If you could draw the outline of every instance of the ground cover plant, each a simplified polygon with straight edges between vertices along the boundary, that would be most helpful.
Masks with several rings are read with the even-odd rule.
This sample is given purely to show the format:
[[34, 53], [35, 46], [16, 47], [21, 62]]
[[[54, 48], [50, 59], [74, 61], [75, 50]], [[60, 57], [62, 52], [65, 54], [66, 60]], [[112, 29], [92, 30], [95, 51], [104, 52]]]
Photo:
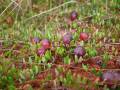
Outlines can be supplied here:
[[7, 89], [14, 90], [57, 90], [98, 90], [108, 90], [106, 89], [115, 90], [120, 90], [120, 0], [1, 0], [0, 3], [0, 89], [9, 90]]

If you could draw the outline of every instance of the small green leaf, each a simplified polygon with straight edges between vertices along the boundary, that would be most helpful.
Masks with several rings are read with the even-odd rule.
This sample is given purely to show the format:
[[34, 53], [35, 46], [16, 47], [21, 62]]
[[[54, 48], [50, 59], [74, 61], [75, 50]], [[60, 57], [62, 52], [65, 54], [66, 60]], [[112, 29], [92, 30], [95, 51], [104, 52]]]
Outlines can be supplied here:
[[8, 79], [10, 85], [13, 85], [14, 84], [13, 79], [14, 78], [10, 77]]
[[101, 70], [95, 74], [97, 75], [95, 76], [99, 76], [102, 75], [103, 70]]
[[18, 74], [20, 75], [21, 79], [26, 79], [24, 75], [22, 73]]
[[51, 68], [51, 64], [49, 63], [47, 65], [49, 70]]
[[87, 82], [87, 78], [83, 78], [82, 82], [85, 83]]
[[38, 69], [39, 73], [41, 70], [41, 66], [39, 66]]
[[11, 52], [9, 52], [9, 56], [7, 57], [11, 58], [11, 54], [12, 56]]
[[21, 56], [24, 55], [24, 49], [23, 47], [20, 51]]
[[41, 48], [42, 44], [41, 42], [39, 43], [38, 44], [38, 48]]
[[35, 71], [36, 75], [38, 72], [38, 68], [39, 67], [35, 66]]
[[51, 52], [47, 50], [45, 56], [45, 58], [46, 56], [49, 60], [51, 56]]
[[63, 55], [64, 51], [65, 51], [64, 48], [57, 47], [57, 51], [54, 53], [58, 54], [57, 53], [61, 55]]
[[19, 58], [15, 55], [14, 58], [16, 60]]
[[82, 67], [87, 73], [88, 71], [88, 64], [87, 66], [82, 63]]
[[71, 72], [70, 72], [66, 74], [66, 79], [67, 81], [71, 81]]
[[116, 40], [120, 39], [119, 38], [119, 34], [116, 35]]
[[43, 80], [42, 83], [41, 88], [43, 88], [45, 83]]
[[19, 77], [19, 82], [22, 83], [23, 82]]
[[94, 70], [92, 67], [91, 72], [93, 72], [93, 74], [96, 74], [96, 67]]
[[37, 49], [37, 44], [35, 42], [31, 47], [31, 51], [36, 51]]
[[74, 40], [72, 40], [70, 44], [70, 45], [74, 45]]
[[73, 26], [75, 29], [78, 25], [77, 24], [73, 24]]
[[63, 41], [61, 41], [60, 44], [60, 46], [63, 46]]
[[51, 75], [49, 75], [47, 76], [48, 80], [51, 80]]
[[8, 86], [9, 90], [16, 90], [16, 88], [12, 85], [10, 85]]
[[58, 66], [57, 68], [60, 72], [61, 74], [63, 71], [63, 70], [61, 66]]
[[42, 57], [42, 61], [45, 62], [46, 61], [45, 57]]
[[25, 58], [23, 58], [23, 64], [26, 64]]
[[84, 46], [84, 41], [80, 41], [80, 46]]
[[64, 62], [64, 64], [70, 64], [70, 59], [68, 54], [63, 60]]
[[58, 76], [59, 76], [59, 72], [55, 69], [55, 75]]
[[96, 31], [96, 36], [98, 33], [98, 28]]
[[65, 59], [67, 63], [65, 64], [70, 64], [70, 59], [68, 54]]
[[75, 56], [75, 62], [78, 62], [79, 60], [76, 54]]
[[108, 54], [109, 53], [105, 53], [104, 57], [103, 55], [104, 60], [108, 60], [109, 59]]
[[33, 75], [34, 75], [34, 72], [31, 68], [30, 70], [30, 74]]
[[29, 64], [32, 65], [32, 60], [29, 56]]
[[32, 86], [30, 84], [28, 87], [28, 90], [33, 90]]
[[103, 70], [104, 69], [106, 68], [106, 64], [108, 63], [104, 62], [102, 66]]
[[16, 70], [15, 66], [16, 65], [12, 64], [12, 69], [15, 70]]
[[100, 47], [101, 45], [101, 43], [99, 43], [95, 46]]
[[35, 60], [37, 63], [38, 61], [37, 54], [36, 53], [34, 54]]
[[113, 37], [112, 42], [113, 43], [115, 43], [115, 39]]

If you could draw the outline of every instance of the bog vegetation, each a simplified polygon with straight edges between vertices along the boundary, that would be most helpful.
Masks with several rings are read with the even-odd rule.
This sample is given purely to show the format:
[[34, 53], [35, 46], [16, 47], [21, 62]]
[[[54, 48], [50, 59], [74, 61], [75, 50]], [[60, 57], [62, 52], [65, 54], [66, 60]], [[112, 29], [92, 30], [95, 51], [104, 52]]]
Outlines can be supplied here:
[[28, 90], [54, 90], [58, 89], [63, 90], [102, 90], [113, 89], [120, 90], [120, 0], [0, 0], [0, 89], [11, 90]]

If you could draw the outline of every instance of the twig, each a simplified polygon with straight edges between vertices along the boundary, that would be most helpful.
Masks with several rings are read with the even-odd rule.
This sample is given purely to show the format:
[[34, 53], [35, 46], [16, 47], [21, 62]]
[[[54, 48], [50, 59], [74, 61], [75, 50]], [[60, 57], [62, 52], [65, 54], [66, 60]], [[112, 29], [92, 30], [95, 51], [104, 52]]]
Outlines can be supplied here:
[[20, 5], [13, 0], [12, 1], [5, 9], [0, 15], [1, 17], [5, 11], [14, 3], [18, 5], [21, 9], [22, 10], [23, 10]]
[[19, 2], [20, 3], [15, 6], [17, 7], [14, 7], [12, 11], [8, 13], [8, 15], [4, 17], [5, 18], [1, 20], [0, 23], [4, 21], [9, 15], [10, 14], [16, 9], [23, 0], [22, 0]]
[[18, 40], [15, 45], [6, 53], [0, 57], [0, 59], [4, 58], [5, 56], [9, 54], [9, 52], [11, 52], [16, 46], [19, 42]]
[[78, 1], [70, 1], [68, 2], [67, 2], [54, 8], [48, 10], [35, 15], [29, 18], [28, 18], [25, 20], [23, 21], [27, 21], [28, 20], [36, 17], [43, 14], [53, 10], [63, 6], [67, 4], [72, 2], [76, 3]]
[[23, 11], [22, 7], [16, 2], [14, 0], [10, 0], [13, 2], [17, 5], [18, 5], [21, 10]]
[[2, 15], [13, 3], [12, 1], [5, 9], [6, 10], [2, 10], [4, 11], [0, 14], [1, 17]]

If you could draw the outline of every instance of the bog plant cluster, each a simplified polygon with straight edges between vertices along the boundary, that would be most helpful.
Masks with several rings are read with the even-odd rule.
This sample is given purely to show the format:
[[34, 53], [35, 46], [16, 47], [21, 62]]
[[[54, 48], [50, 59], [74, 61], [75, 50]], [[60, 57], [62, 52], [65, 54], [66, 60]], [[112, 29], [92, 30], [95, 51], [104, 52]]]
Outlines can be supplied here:
[[[28, 16], [23, 11], [23, 17], [21, 18], [22, 22], [21, 24], [18, 17], [20, 13], [17, 13], [15, 20], [18, 20], [18, 22], [13, 23], [13, 19], [11, 17], [7, 18], [2, 26], [0, 26], [0, 31], [3, 27], [5, 30], [7, 25], [13, 28], [8, 31], [2, 30], [2, 33], [0, 37], [6, 39], [4, 40], [1, 39], [0, 46], [0, 89], [8, 89], [13, 90], [20, 89], [27, 90], [25, 89], [31, 90], [38, 89], [51, 89], [55, 90], [60, 89], [67, 90], [65, 89], [72, 90], [101, 89], [107, 90], [108, 89], [119, 90], [120, 88], [120, 28], [120, 21], [118, 17], [120, 12], [119, 11], [120, 6], [116, 3], [120, 3], [119, 0], [113, 1], [108, 1], [113, 4], [108, 4], [106, 0], [99, 1], [91, 0], [92, 3], [88, 2], [84, 2], [81, 6], [80, 11], [78, 9], [79, 4], [72, 3], [71, 9], [68, 14], [63, 13], [62, 17], [55, 12], [62, 11], [61, 9], [65, 8], [64, 13], [68, 10], [69, 5], [64, 6], [66, 7], [61, 7], [58, 11], [54, 12], [53, 17], [50, 12], [38, 18], [34, 19], [33, 18], [27, 21], [24, 21], [24, 17]], [[44, 5], [48, 5], [50, 10], [53, 5], [52, 3], [58, 4], [58, 1], [50, 0]], [[34, 9], [35, 9], [35, 13], [32, 12], [28, 14], [34, 15], [41, 9], [40, 5], [33, 5]], [[60, 3], [66, 3], [67, 0], [60, 0]], [[114, 11], [112, 16], [108, 10]], [[73, 10], [74, 4], [77, 9]], [[44, 2], [44, 0], [40, 0], [39, 3]], [[32, 25], [31, 26], [31, 22], [38, 26]], [[61, 22], [66, 24], [62, 26]], [[22, 10], [16, 9], [17, 12]], [[43, 21], [40, 25], [39, 21]], [[36, 4], [36, 1], [32, 4]], [[37, 20], [37, 24], [35, 21], [33, 20]], [[100, 1], [102, 3], [99, 5]], [[83, 2], [83, 0], [80, 1]], [[106, 3], [106, 5], [103, 4]], [[31, 9], [31, 7], [28, 8]]]
[[[71, 45], [71, 40], [74, 44], [74, 40], [75, 41], [72, 36], [72, 32], [63, 30], [61, 30], [58, 35], [61, 37], [61, 41], [58, 42], [54, 41], [52, 43], [53, 46], [57, 48], [57, 47], [62, 46], [66, 47]], [[51, 42], [47, 39], [46, 38], [42, 40], [38, 37], [33, 37], [32, 40], [33, 42], [37, 44], [37, 43], [41, 43], [41, 48], [38, 48], [36, 52], [37, 56], [42, 56], [40, 55], [44, 56], [47, 50], [49, 50], [51, 47]], [[76, 47], [74, 47], [72, 53], [75, 57], [75, 54], [78, 58], [83, 57], [86, 53], [86, 51], [84, 47], [80, 46]], [[90, 35], [86, 32], [84, 32], [80, 34], [79, 39], [82, 41], [88, 40], [89, 36]], [[71, 21], [73, 22], [78, 16], [77, 12], [73, 12], [75, 11], [71, 12], [70, 18], [71, 16]], [[60, 45], [60, 44], [62, 41], [63, 45]], [[56, 44], [57, 42], [57, 46]]]
[[[60, 30], [58, 33], [58, 37], [60, 37], [60, 41], [56, 42], [58, 41], [54, 41], [51, 43], [48, 38], [47, 40], [46, 38], [42, 40], [40, 38], [36, 37], [34, 37], [32, 38], [34, 43], [41, 43], [41, 46], [40, 47], [42, 48], [38, 48], [36, 52], [36, 53], [38, 57], [43, 56], [45, 55], [47, 50], [50, 51], [51, 49], [51, 47], [55, 48], [53, 49], [55, 52], [59, 52], [60, 51], [58, 50], [63, 49], [59, 47], [64, 47], [64, 48], [68, 47], [72, 47], [72, 45], [74, 46], [70, 55], [73, 55], [73, 57], [79, 59], [84, 58], [82, 57], [86, 54], [86, 50], [85, 47], [81, 44], [83, 46], [78, 45], [78, 47], [75, 43], [75, 41], [72, 36], [72, 32], [63, 30]], [[101, 74], [99, 75], [101, 75], [99, 79], [101, 83], [102, 82], [104, 81], [105, 85], [107, 85], [108, 88], [112, 88], [111, 87], [115, 89], [116, 89], [118, 85], [114, 85], [113, 83], [120, 84], [120, 73], [114, 72], [115, 73], [111, 72], [107, 71], [109, 72], [104, 72]], [[89, 33], [85, 32], [83, 32], [79, 34], [79, 39], [77, 40], [81, 40], [79, 41], [85, 43], [87, 40], [87, 43], [89, 39], [90, 41], [89, 37]], [[70, 16], [72, 23], [73, 26], [73, 22], [76, 18], [77, 20], [78, 14], [78, 13], [74, 11], [72, 11]], [[83, 67], [87, 72], [87, 69], [85, 68], [87, 68], [83, 63]], [[70, 28], [69, 24], [68, 27]], [[63, 54], [66, 52], [61, 53]], [[59, 48], [60, 48], [60, 49], [56, 49]], [[75, 31], [74, 33], [76, 33]], [[76, 56], [78, 57], [75, 57]]]

